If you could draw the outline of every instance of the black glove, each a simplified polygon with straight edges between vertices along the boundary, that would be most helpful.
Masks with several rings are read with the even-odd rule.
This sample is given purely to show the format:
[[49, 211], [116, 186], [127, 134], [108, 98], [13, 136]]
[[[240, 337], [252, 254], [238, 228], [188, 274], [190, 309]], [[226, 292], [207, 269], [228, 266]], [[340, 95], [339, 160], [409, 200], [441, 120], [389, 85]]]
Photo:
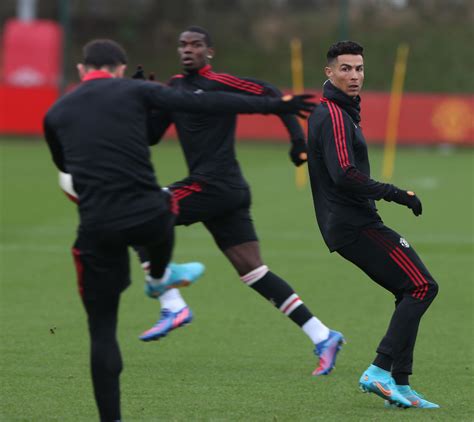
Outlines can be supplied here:
[[307, 161], [307, 148], [306, 143], [304, 139], [299, 138], [291, 140], [291, 145], [289, 153], [291, 160], [297, 168]]
[[137, 79], [146, 80], [145, 75], [143, 67], [140, 65], [138, 65], [135, 72], [131, 77], [133, 79]]
[[386, 195], [384, 199], [389, 202], [393, 201], [399, 204], [404, 205], [411, 209], [416, 217], [422, 214], [422, 204], [418, 197], [416, 196], [414, 192], [410, 191], [405, 191], [394, 186], [391, 192], [387, 195]]
[[313, 110], [316, 105], [313, 101], [307, 101], [315, 96], [307, 94], [303, 94], [301, 95], [286, 95], [280, 98], [274, 98], [268, 99], [277, 107], [272, 107], [274, 113], [281, 114], [295, 114], [302, 118], [308, 117], [303, 113], [309, 113]]

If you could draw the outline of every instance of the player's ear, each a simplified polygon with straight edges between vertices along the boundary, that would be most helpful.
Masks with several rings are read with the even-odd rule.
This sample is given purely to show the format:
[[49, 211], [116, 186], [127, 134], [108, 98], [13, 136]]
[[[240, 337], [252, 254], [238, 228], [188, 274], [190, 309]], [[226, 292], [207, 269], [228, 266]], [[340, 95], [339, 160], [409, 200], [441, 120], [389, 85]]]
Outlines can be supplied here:
[[332, 67], [328, 66], [326, 66], [324, 70], [325, 70], [325, 74], [328, 79], [331, 79], [333, 75], [333, 71]]
[[214, 48], [210, 47], [207, 50], [207, 54], [206, 56], [208, 60], [210, 60], [215, 56], [215, 52]]
[[82, 80], [87, 72], [86, 71], [85, 67], [82, 63], [78, 63], [76, 66], [80, 80]]
[[122, 78], [123, 78], [126, 70], [126, 65], [124, 64], [117, 66], [115, 74], [115, 77]]

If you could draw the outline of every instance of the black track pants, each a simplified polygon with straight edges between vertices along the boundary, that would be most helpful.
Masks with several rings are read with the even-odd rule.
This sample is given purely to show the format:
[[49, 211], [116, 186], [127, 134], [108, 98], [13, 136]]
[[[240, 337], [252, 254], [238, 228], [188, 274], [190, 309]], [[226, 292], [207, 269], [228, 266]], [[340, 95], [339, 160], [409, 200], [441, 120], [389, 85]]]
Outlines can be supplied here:
[[419, 325], [421, 318], [436, 296], [438, 291], [438, 285], [412, 247], [398, 234], [387, 227], [362, 230], [357, 241], [338, 250], [339, 254], [356, 265], [377, 283], [394, 294], [396, 299], [396, 307], [391, 319], [388, 329], [378, 347], [377, 352], [389, 356], [393, 359], [392, 374], [403, 373], [412, 374], [413, 353]]
[[119, 293], [113, 296], [103, 297], [97, 297], [93, 299], [85, 299], [84, 304], [88, 317], [88, 321], [91, 345], [90, 344], [91, 352], [90, 356], [91, 362], [91, 369], [94, 393], [100, 416], [101, 422], [108, 422], [120, 420], [120, 396], [119, 377], [122, 370], [122, 360], [116, 336], [117, 318], [119, 302]]

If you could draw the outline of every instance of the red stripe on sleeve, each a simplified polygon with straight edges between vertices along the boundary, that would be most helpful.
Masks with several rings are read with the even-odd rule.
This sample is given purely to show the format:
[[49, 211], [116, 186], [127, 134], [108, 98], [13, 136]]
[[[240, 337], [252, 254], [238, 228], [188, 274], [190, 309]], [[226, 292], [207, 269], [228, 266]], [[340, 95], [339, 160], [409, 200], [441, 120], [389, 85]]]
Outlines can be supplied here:
[[202, 74], [202, 76], [215, 81], [231, 86], [237, 89], [259, 95], [262, 95], [264, 91], [263, 87], [255, 83], [243, 80], [234, 76], [226, 74], [222, 74], [209, 71]]
[[341, 148], [344, 164], [345, 162], [345, 167], [349, 166], [349, 162], [347, 148], [347, 143], [344, 124], [342, 113], [341, 109], [337, 106], [335, 104], [336, 113], [339, 123], [340, 127], [341, 139], [340, 137]]
[[340, 127], [334, 106], [332, 102], [326, 101], [327, 105], [330, 112], [331, 119], [333, 127], [334, 141], [335, 141], [337, 156], [338, 154], [338, 160], [341, 168], [345, 169], [347, 166], [345, 163], [344, 157], [341, 150], [340, 139]]
[[242, 87], [243, 90], [248, 89], [260, 94], [263, 94], [264, 90], [264, 88], [260, 85], [256, 83], [244, 80], [229, 74], [211, 72], [214, 76], [238, 85]]

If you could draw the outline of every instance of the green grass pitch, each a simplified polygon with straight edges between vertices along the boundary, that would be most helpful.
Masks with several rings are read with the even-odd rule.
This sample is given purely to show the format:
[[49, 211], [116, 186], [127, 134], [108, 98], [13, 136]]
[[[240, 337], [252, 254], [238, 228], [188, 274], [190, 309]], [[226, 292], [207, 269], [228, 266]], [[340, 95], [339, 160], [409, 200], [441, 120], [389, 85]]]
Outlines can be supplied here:
[[[207, 273], [197, 285], [182, 291], [195, 313], [195, 321], [162, 341], [144, 344], [137, 337], [156, 320], [159, 304], [143, 296], [143, 276], [137, 261], [133, 256], [133, 283], [123, 296], [120, 312], [119, 335], [125, 368], [121, 378], [123, 420], [128, 421], [468, 421], [474, 420], [473, 397], [473, 150], [402, 149], [398, 151], [394, 184], [417, 191], [424, 204], [423, 216], [416, 219], [408, 209], [390, 203], [380, 203], [380, 210], [386, 224], [403, 234], [415, 247], [440, 285], [440, 294], [422, 321], [416, 351], [412, 385], [443, 407], [438, 410], [386, 410], [378, 396], [361, 394], [356, 384], [361, 373], [372, 360], [377, 343], [383, 334], [393, 307], [393, 298], [342, 258], [328, 252], [317, 229], [309, 187], [297, 191], [294, 182], [294, 168], [287, 157], [287, 146], [239, 143], [239, 158], [253, 193], [253, 213], [265, 261], [273, 271], [289, 281], [312, 311], [327, 324], [345, 333], [348, 343], [340, 354], [336, 369], [329, 377], [313, 378], [311, 374], [316, 362], [309, 339], [290, 321], [241, 282], [201, 225], [178, 229], [174, 260], [199, 260], [207, 265]], [[85, 315], [77, 293], [70, 249], [74, 239], [77, 220], [76, 209], [57, 188], [57, 173], [42, 140], [5, 139], [0, 142], [1, 213], [0, 312], [0, 421], [97, 421], [88, 368], [88, 344]], [[166, 142], [154, 150], [155, 165], [163, 186], [186, 174], [181, 152], [175, 142]], [[379, 179], [382, 150], [371, 147], [373, 175]]]

